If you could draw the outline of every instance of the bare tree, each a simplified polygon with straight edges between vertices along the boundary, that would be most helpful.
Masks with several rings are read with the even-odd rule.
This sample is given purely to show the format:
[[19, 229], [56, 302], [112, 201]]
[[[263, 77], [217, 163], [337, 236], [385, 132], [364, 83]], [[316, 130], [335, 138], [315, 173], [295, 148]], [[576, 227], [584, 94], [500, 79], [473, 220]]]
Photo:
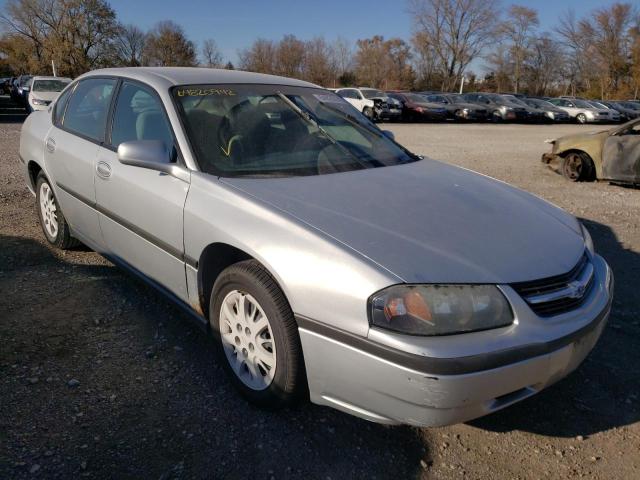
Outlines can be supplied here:
[[389, 65], [388, 60], [388, 49], [382, 36], [377, 35], [368, 39], [361, 39], [356, 42], [357, 48], [355, 56], [355, 68], [357, 77], [361, 82], [367, 86], [378, 88], [387, 88], [386, 81], [388, 78]]
[[115, 13], [105, 0], [8, 0], [5, 13], [0, 14], [0, 20], [9, 31], [26, 39], [31, 51], [25, 53], [29, 55], [31, 68], [35, 71], [47, 70], [51, 60], [55, 60], [61, 74], [74, 76], [94, 68], [110, 65], [114, 60], [114, 43], [119, 31]]
[[129, 24], [121, 26], [118, 36], [115, 42], [116, 55], [120, 63], [127, 66], [138, 66], [142, 65], [143, 55], [146, 39], [146, 35], [141, 29], [134, 25]]
[[415, 37], [418, 41], [425, 42], [433, 51], [436, 55], [443, 78], [442, 89], [447, 90], [452, 88], [467, 66], [480, 55], [483, 50], [495, 36], [497, 23], [499, 16], [496, 2], [492, 0], [409, 0], [409, 10], [413, 16], [414, 30], [422, 35]]
[[566, 58], [558, 42], [548, 34], [544, 34], [533, 41], [530, 53], [524, 66], [523, 77], [527, 79], [528, 92], [537, 95], [546, 95], [550, 93], [552, 89], [556, 89], [564, 74], [562, 67], [566, 62]]
[[304, 78], [309, 81], [321, 85], [328, 86], [330, 85], [336, 87], [335, 83], [337, 67], [331, 54], [331, 49], [323, 37], [317, 37], [305, 43], [304, 74]]
[[270, 74], [275, 73], [276, 63], [276, 47], [271, 40], [261, 39], [256, 39], [249, 48], [239, 52], [240, 64], [240, 69], [261, 73], [266, 73]]
[[285, 35], [281, 41], [277, 43], [276, 54], [276, 70], [280, 75], [297, 78], [302, 78], [304, 74], [305, 50], [305, 43], [297, 38], [293, 35]]
[[152, 66], [196, 66], [196, 56], [195, 47], [192, 41], [187, 38], [181, 26], [171, 21], [161, 21], [149, 33], [145, 47], [144, 54], [145, 63]]
[[217, 46], [217, 43], [212, 39], [206, 39], [203, 43], [201, 52], [203, 60], [204, 65], [209, 68], [219, 68], [222, 66], [223, 62], [222, 54], [221, 53]]
[[530, 51], [530, 48], [534, 38], [534, 33], [539, 23], [538, 15], [536, 11], [523, 6], [513, 5], [509, 7], [506, 20], [500, 25], [499, 32], [505, 36], [509, 46], [513, 64], [513, 83], [515, 92], [519, 92], [523, 66]]

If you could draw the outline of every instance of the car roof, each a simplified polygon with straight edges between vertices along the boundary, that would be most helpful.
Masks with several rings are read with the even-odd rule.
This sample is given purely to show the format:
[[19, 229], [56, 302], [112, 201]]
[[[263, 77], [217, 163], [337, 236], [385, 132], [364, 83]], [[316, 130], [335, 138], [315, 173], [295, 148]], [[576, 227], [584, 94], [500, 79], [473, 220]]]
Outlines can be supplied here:
[[322, 88], [312, 83], [284, 77], [236, 70], [216, 69], [197, 67], [127, 67], [125, 68], [111, 68], [94, 70], [83, 75], [79, 78], [87, 78], [93, 76], [113, 76], [130, 78], [144, 82], [158, 89], [166, 89], [176, 85], [233, 84], [264, 84]]

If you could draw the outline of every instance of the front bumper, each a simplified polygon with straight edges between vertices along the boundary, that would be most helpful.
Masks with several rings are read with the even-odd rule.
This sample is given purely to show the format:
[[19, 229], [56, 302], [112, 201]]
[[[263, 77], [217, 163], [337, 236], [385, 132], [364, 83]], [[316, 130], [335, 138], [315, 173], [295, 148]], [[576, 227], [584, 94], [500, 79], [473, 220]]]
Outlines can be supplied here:
[[[307, 319], [298, 319], [306, 366], [311, 400], [375, 422], [391, 424], [408, 424], [416, 426], [440, 426], [464, 422], [497, 411], [532, 395], [561, 379], [577, 368], [595, 345], [605, 326], [610, 312], [613, 287], [613, 280], [608, 266], [602, 261], [598, 276], [601, 287], [594, 290], [589, 306], [573, 312], [574, 316], [590, 315], [597, 305], [599, 311], [575, 330], [546, 342], [539, 342], [537, 338], [527, 345], [472, 356], [453, 358], [424, 358], [424, 369], [418, 355], [412, 354], [413, 361], [405, 361], [408, 352], [386, 347], [388, 351], [368, 348], [366, 343], [350, 342], [348, 338], [329, 335], [313, 326]], [[604, 287], [603, 280], [607, 275], [611, 279], [608, 291]]]

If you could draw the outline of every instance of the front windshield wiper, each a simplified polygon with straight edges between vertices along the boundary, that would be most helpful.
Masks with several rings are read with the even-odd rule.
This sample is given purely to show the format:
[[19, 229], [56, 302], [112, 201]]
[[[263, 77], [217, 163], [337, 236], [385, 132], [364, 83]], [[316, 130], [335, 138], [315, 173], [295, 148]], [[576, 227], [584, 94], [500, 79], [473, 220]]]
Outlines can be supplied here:
[[371, 127], [358, 121], [356, 117], [345, 112], [337, 108], [331, 106], [324, 102], [320, 101], [318, 102], [325, 108], [337, 114], [347, 121], [352, 125], [357, 128], [373, 134], [379, 138], [383, 138], [387, 141], [389, 141], [396, 145], [412, 159], [422, 159], [422, 157], [410, 151], [403, 146], [387, 136], [381, 131], [375, 127]]
[[364, 166], [365, 164], [352, 152], [347, 148], [341, 144], [324, 129], [315, 118], [314, 118], [307, 112], [302, 109], [285, 95], [277, 91], [276, 95], [288, 106], [304, 120], [308, 123], [317, 128], [319, 132], [331, 142], [331, 143], [356, 160], [356, 162]]

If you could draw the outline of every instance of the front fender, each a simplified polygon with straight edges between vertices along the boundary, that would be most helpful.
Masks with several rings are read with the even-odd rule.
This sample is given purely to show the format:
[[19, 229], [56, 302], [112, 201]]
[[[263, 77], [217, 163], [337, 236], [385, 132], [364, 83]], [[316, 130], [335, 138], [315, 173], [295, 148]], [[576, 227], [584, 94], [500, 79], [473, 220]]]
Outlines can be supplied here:
[[[184, 245], [187, 258], [197, 259], [210, 243], [224, 243], [242, 251], [262, 263], [280, 285], [295, 314], [304, 316], [361, 336], [368, 334], [367, 300], [372, 293], [402, 280], [354, 250], [302, 221], [225, 183], [214, 176], [194, 171], [184, 213]], [[194, 267], [187, 266], [190, 304], [199, 303], [198, 292], [194, 285]]]

